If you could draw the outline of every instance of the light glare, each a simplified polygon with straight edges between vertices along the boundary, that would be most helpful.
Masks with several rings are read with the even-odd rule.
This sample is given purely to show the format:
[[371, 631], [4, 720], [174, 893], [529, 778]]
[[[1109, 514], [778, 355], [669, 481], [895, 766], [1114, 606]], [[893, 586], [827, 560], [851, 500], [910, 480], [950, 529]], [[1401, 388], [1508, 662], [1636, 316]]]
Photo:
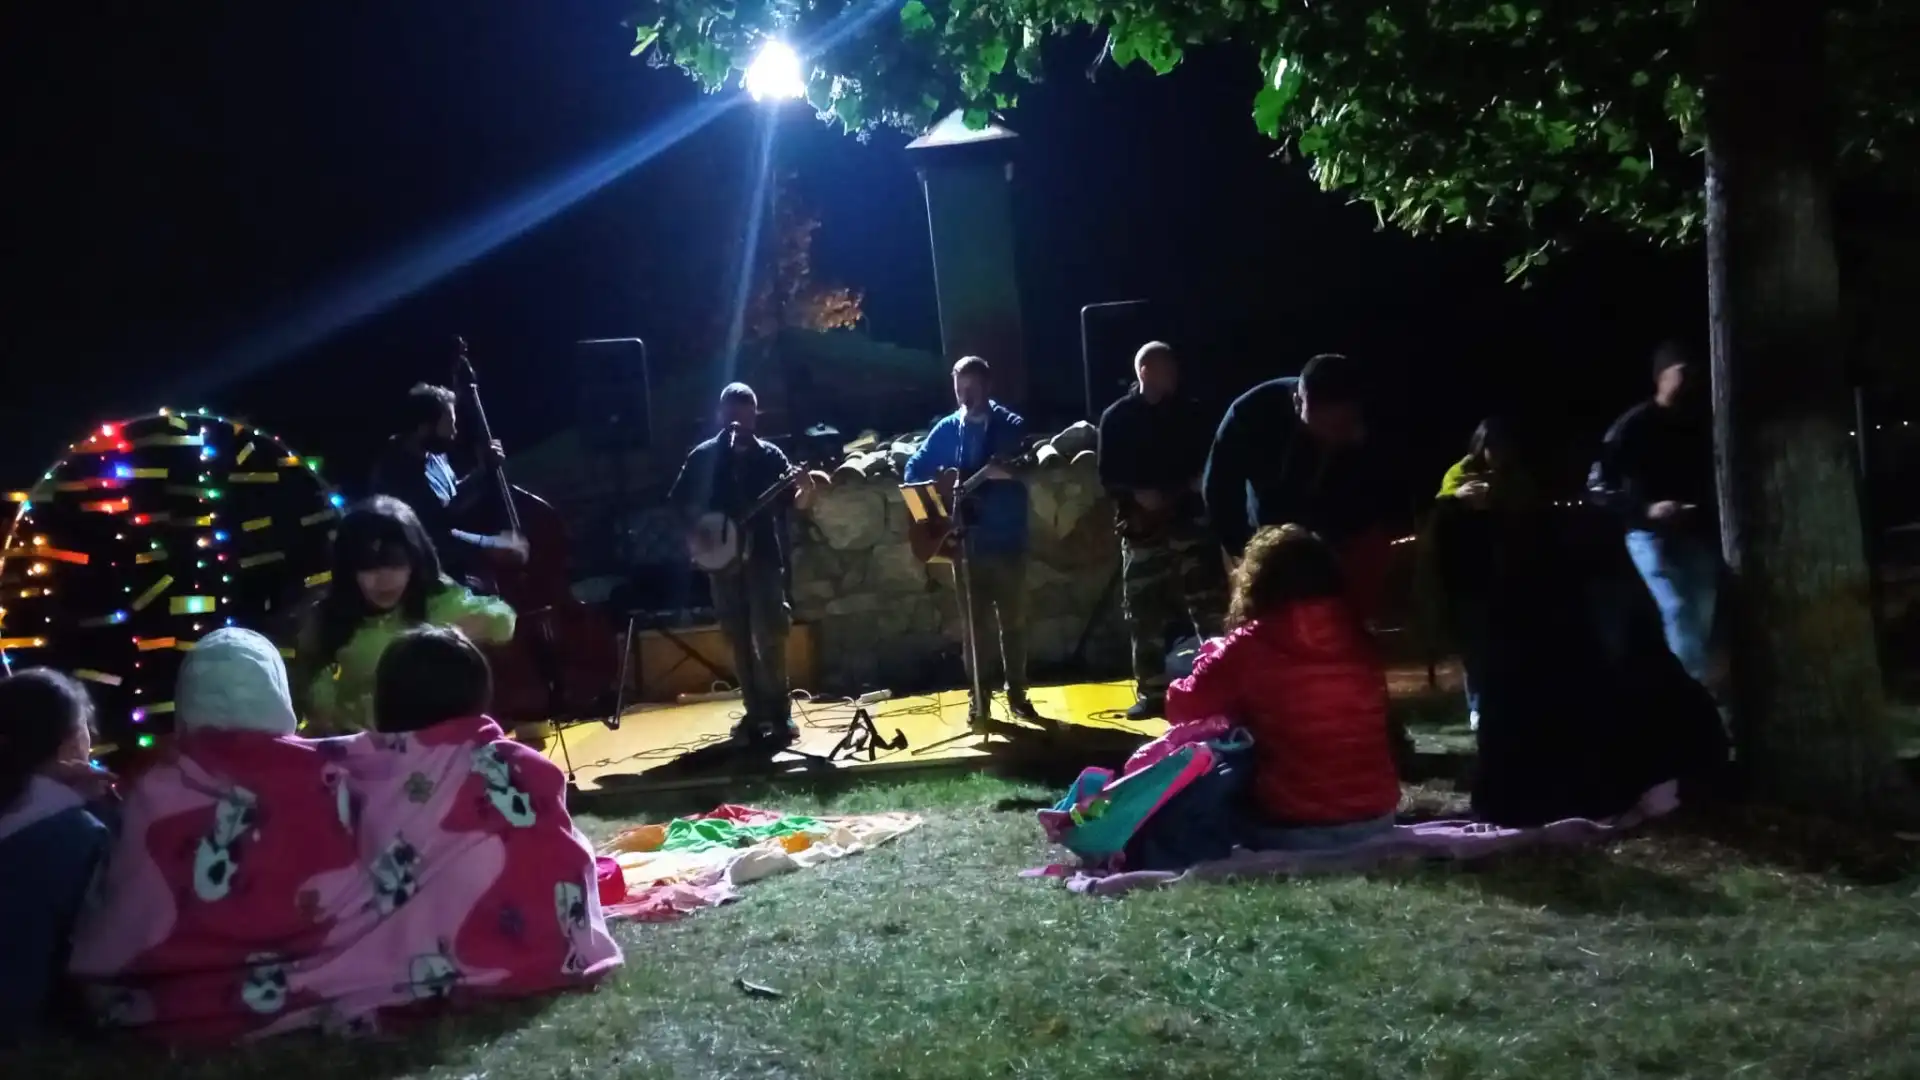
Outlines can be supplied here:
[[774, 39], [763, 46], [743, 75], [742, 86], [756, 102], [797, 100], [805, 94], [805, 86], [800, 59], [790, 45]]

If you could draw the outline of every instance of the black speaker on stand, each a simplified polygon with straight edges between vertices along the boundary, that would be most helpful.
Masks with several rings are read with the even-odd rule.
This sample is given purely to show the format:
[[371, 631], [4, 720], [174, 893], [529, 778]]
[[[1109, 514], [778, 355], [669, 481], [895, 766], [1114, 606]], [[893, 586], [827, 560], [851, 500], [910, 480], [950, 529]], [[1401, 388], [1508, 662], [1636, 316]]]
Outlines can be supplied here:
[[651, 449], [652, 433], [650, 385], [646, 344], [639, 338], [581, 340], [575, 344], [572, 371], [575, 392], [575, 420], [584, 453], [599, 465], [613, 492], [605, 533], [609, 564], [622, 560], [631, 499], [629, 456]]
[[630, 453], [650, 449], [652, 439], [651, 402], [647, 346], [638, 338], [587, 339], [576, 343], [574, 353], [575, 414], [584, 448], [590, 451]]

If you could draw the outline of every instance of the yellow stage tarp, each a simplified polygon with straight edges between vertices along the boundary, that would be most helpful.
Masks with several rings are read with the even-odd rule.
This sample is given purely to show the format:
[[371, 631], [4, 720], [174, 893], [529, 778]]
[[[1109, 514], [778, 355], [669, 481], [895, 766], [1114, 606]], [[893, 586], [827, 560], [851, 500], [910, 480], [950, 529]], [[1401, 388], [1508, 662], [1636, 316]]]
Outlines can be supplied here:
[[[644, 775], [693, 751], [724, 742], [742, 710], [737, 699], [674, 705], [640, 705], [627, 710], [617, 731], [600, 724], [584, 724], [566, 729], [564, 756], [559, 741], [550, 737], [546, 754], [558, 764], [570, 757], [579, 789], [589, 792], [606, 787], [627, 787], [647, 779]], [[988, 757], [979, 738], [968, 734], [966, 692], [957, 690], [935, 695], [891, 699], [866, 707], [883, 739], [892, 739], [897, 729], [907, 737], [906, 749], [880, 751], [875, 761], [837, 761], [840, 769], [895, 768]], [[1122, 713], [1135, 701], [1131, 682], [1127, 681], [1034, 688], [1031, 698], [1041, 715], [1060, 723], [1150, 738], [1165, 731], [1163, 721], [1129, 722]], [[853, 703], [838, 701], [797, 702], [794, 717], [802, 732], [795, 749], [817, 755], [827, 755], [841, 740], [856, 710]], [[996, 701], [996, 715], [1005, 720], [1004, 708]]]

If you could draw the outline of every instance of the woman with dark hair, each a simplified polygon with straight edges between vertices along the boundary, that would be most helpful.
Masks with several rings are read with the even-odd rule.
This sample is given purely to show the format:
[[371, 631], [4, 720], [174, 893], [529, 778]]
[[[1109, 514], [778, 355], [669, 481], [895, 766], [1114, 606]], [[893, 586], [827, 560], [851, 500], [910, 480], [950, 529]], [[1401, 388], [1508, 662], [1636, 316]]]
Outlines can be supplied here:
[[[1503, 463], [1512, 465], [1514, 454], [1513, 424], [1503, 417], [1491, 416], [1480, 421], [1470, 439], [1467, 456], [1451, 467], [1444, 476], [1436, 498], [1443, 501], [1456, 499], [1475, 510], [1486, 509], [1496, 483], [1503, 488], [1522, 487], [1531, 484], [1531, 478], [1520, 467], [1502, 468]], [[1477, 731], [1480, 720], [1478, 698], [1475, 688], [1474, 658], [1464, 646], [1461, 651], [1470, 729]], [[1431, 583], [1431, 566], [1423, 568], [1422, 581]], [[1423, 556], [1431, 550], [1432, 544], [1422, 544]], [[1516, 492], [1506, 491], [1502, 495], [1513, 496]]]
[[91, 878], [110, 841], [109, 830], [87, 805], [106, 794], [107, 778], [90, 765], [92, 707], [83, 686], [73, 679], [48, 669], [30, 669], [0, 680], [0, 865], [8, 871], [0, 877], [0, 1019], [0, 1046], [37, 1031], [50, 1017], [56, 988], [61, 984], [74, 921]]
[[316, 733], [346, 733], [371, 728], [375, 672], [382, 652], [397, 632], [416, 625], [455, 626], [483, 645], [509, 642], [516, 622], [514, 610], [497, 598], [478, 596], [444, 576], [438, 557], [417, 516], [406, 504], [390, 497], [378, 496], [348, 509], [333, 540], [333, 569], [327, 592], [307, 624], [295, 658], [301, 675], [295, 681], [303, 714]]
[[1601, 818], [1627, 811], [1647, 791], [1666, 780], [1704, 780], [1726, 759], [1715, 702], [1687, 674], [1666, 646], [1658, 614], [1617, 539], [1617, 528], [1604, 512], [1575, 502], [1554, 503], [1539, 446], [1545, 434], [1514, 422], [1503, 426], [1493, 460], [1498, 478], [1480, 498], [1444, 498], [1437, 503], [1427, 538], [1446, 622], [1471, 667], [1479, 714], [1479, 761], [1472, 794], [1475, 815], [1501, 825], [1530, 826], [1570, 817]]

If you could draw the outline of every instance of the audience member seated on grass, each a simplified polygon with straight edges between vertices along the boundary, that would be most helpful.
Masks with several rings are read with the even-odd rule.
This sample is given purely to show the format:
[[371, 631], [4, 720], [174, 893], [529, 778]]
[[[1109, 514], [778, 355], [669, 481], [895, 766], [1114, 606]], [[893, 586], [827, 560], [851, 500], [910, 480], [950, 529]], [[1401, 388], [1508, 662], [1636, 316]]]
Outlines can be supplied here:
[[[182, 734], [128, 792], [124, 826], [97, 899], [82, 915], [71, 964], [99, 1020], [171, 1043], [216, 1044], [309, 1028], [358, 1033], [444, 1002], [518, 997], [587, 984], [620, 962], [598, 912], [592, 855], [565, 811], [560, 771], [482, 718], [491, 686], [483, 656], [455, 631], [439, 630], [425, 654], [407, 634], [396, 640], [377, 699], [394, 701], [393, 726], [416, 734], [368, 734], [318, 741], [285, 736], [293, 717], [279, 654], [258, 636], [229, 631], [204, 638], [185, 663], [175, 697]], [[433, 700], [452, 702], [439, 713], [419, 710]]]
[[228, 628], [205, 635], [183, 661], [175, 689], [176, 738], [129, 786], [120, 833], [95, 900], [81, 918], [71, 966], [98, 1021], [142, 1029], [167, 1039], [228, 1040], [267, 1026], [286, 1009], [287, 967], [319, 949], [329, 930], [329, 912], [311, 886], [317, 875], [351, 873], [359, 860], [354, 839], [339, 810], [350, 796], [342, 775], [330, 768], [322, 744], [291, 738], [296, 726], [284, 661], [275, 645], [252, 631]]
[[109, 829], [88, 805], [109, 795], [106, 776], [91, 767], [91, 707], [85, 689], [75, 680], [46, 669], [30, 669], [0, 680], [0, 1005], [0, 1048], [36, 1033], [55, 1021], [73, 925], [89, 883], [110, 843]]
[[457, 626], [475, 640], [491, 646], [512, 639], [516, 613], [499, 598], [478, 596], [444, 576], [438, 557], [416, 514], [401, 501], [383, 495], [353, 506], [342, 519], [333, 542], [333, 570], [327, 592], [302, 633], [296, 657], [301, 714], [310, 724], [308, 735], [346, 734], [370, 728], [375, 669], [387, 644], [400, 630], [417, 625]]
[[1440, 499], [1430, 526], [1428, 558], [1452, 635], [1470, 660], [1480, 720], [1473, 806], [1476, 817], [1505, 826], [1533, 826], [1568, 817], [1604, 818], [1627, 811], [1647, 791], [1663, 781], [1681, 780], [1684, 800], [1725, 763], [1725, 744], [1714, 700], [1683, 670], [1667, 647], [1658, 612], [1618, 540], [1618, 524], [1601, 511], [1579, 504], [1554, 504], [1533, 448], [1540, 434], [1514, 428], [1511, 457], [1482, 499]]
[[1344, 846], [1391, 830], [1400, 795], [1388, 725], [1385, 669], [1374, 642], [1348, 601], [1337, 554], [1310, 531], [1290, 525], [1261, 528], [1249, 543], [1232, 583], [1227, 636], [1204, 643], [1191, 675], [1172, 684], [1166, 699], [1170, 726], [1224, 717], [1253, 736], [1252, 816], [1241, 842], [1249, 848], [1313, 849]]

